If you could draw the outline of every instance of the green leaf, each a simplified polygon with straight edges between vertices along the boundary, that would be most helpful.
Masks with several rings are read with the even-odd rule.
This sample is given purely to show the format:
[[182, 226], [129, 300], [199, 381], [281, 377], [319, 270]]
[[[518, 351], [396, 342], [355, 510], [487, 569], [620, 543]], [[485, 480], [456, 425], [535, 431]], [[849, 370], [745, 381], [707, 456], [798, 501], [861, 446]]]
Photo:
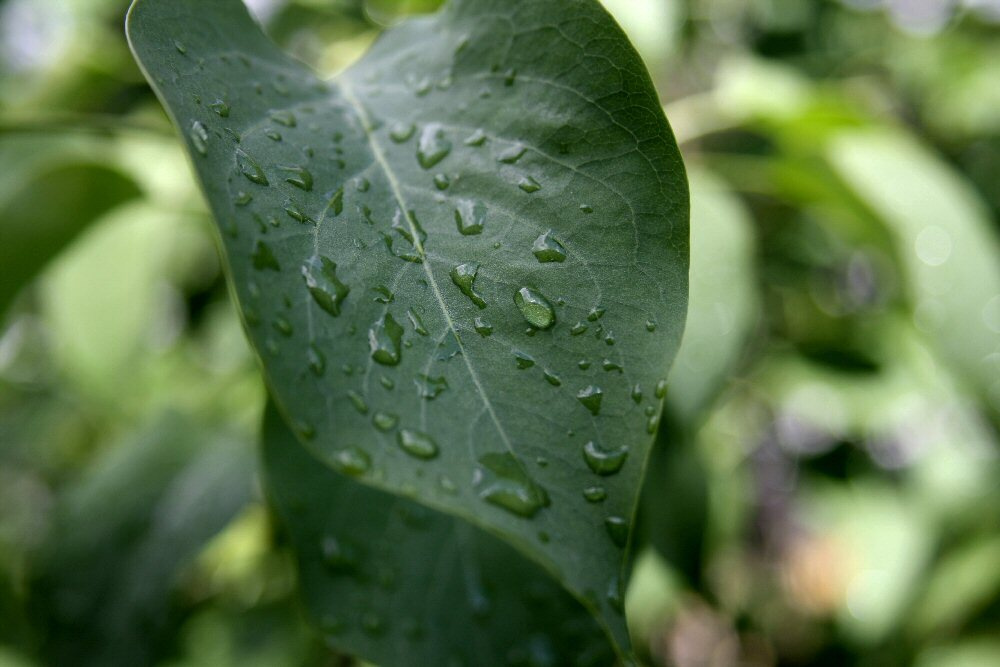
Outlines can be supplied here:
[[688, 201], [683, 165], [648, 75], [620, 29], [595, 0], [456, 0], [436, 15], [410, 21], [384, 34], [360, 61], [333, 81], [324, 82], [266, 40], [238, 0], [136, 0], [126, 21], [133, 51], [183, 136], [220, 229], [236, 297], [277, 406], [315, 457], [342, 473], [489, 529], [541, 564], [593, 612], [625, 651], [629, 643], [623, 616], [603, 592], [622, 572], [629, 530], [670, 364], [683, 328], [687, 289]]
[[135, 183], [117, 170], [98, 164], [60, 164], [41, 171], [12, 192], [8, 192], [0, 205], [0, 266], [4, 267], [0, 282], [0, 316], [4, 312], [14, 296], [43, 266], [93, 221], [109, 210], [141, 194]]
[[401, 497], [379, 491], [322, 467], [297, 441], [272, 405], [265, 416], [263, 463], [268, 494], [288, 530], [297, 555], [303, 599], [329, 642], [379, 664], [473, 665], [546, 664], [607, 665], [612, 661], [609, 644], [590, 614], [552, 580], [544, 570], [495, 537], [464, 522]]

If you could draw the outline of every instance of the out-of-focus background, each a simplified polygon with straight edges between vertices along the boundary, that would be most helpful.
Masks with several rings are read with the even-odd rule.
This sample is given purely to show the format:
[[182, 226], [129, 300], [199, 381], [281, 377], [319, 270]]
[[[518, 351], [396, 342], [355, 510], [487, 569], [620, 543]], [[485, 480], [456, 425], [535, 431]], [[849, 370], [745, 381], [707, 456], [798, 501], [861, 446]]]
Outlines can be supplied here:
[[[687, 161], [692, 190], [692, 307], [644, 497], [641, 544], [626, 605], [637, 642], [650, 664], [684, 667], [810, 665], [997, 667], [1000, 659], [1000, 2], [988, 0], [605, 0], [648, 63]], [[256, 431], [265, 393], [224, 285], [206, 210], [172, 130], [129, 55], [123, 34], [124, 0], [0, 0], [0, 666], [63, 665], [273, 666], [350, 665], [311, 635], [297, 606], [290, 556], [261, 499], [256, 477]], [[249, 3], [276, 41], [323, 72], [334, 73], [359, 55], [385, 25], [438, 4], [435, 0], [255, 0]]]

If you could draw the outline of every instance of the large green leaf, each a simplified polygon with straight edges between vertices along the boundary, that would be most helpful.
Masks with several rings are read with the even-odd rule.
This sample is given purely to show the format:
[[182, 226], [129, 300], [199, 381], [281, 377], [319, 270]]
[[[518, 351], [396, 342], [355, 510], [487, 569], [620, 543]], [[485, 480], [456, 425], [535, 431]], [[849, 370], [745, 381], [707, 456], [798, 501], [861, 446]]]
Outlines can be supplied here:
[[410, 21], [386, 33], [363, 59], [332, 82], [323, 82], [266, 40], [238, 0], [136, 0], [126, 23], [135, 55], [182, 133], [219, 226], [236, 296], [278, 408], [314, 456], [340, 472], [488, 528], [536, 560], [594, 612], [622, 648], [629, 644], [625, 624], [607, 584], [620, 578], [631, 521], [669, 370], [683, 328], [687, 286], [687, 190], [681, 159], [646, 71], [621, 31], [595, 0], [456, 0], [436, 15]]
[[539, 567], [493, 536], [463, 521], [432, 510], [407, 499], [373, 489], [316, 464], [271, 406], [265, 419], [263, 456], [267, 490], [290, 534], [296, 550], [304, 600], [330, 642], [379, 664], [453, 665], [609, 665], [611, 649], [592, 617]]

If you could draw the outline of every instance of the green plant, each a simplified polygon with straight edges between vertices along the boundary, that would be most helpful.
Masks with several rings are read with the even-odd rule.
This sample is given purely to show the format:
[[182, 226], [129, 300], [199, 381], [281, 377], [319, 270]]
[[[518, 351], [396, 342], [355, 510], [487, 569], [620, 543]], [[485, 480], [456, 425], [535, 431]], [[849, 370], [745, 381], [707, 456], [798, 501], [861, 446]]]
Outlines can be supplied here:
[[293, 540], [307, 607], [332, 644], [382, 664], [607, 664], [611, 650], [626, 659], [632, 653], [621, 600], [632, 526], [648, 454], [658, 427], [670, 365], [679, 345], [687, 307], [688, 201], [684, 166], [648, 75], [623, 33], [595, 0], [455, 0], [435, 15], [409, 21], [385, 33], [360, 62], [325, 83], [266, 40], [239, 0], [136, 0], [128, 14], [128, 35], [137, 60], [182, 135], [217, 224], [233, 295], [263, 370], [272, 401], [263, 429], [266, 489]]

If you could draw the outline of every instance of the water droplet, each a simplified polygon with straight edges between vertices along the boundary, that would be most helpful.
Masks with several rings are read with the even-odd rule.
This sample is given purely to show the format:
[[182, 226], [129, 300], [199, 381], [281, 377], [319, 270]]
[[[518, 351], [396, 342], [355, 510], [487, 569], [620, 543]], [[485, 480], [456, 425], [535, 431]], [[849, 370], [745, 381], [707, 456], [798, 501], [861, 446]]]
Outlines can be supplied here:
[[326, 360], [325, 356], [319, 348], [313, 343], [308, 346], [307, 354], [308, 366], [314, 375], [318, 377], [322, 376], [324, 374], [326, 366]]
[[227, 103], [220, 99], [217, 99], [216, 101], [208, 105], [208, 108], [213, 111], [219, 116], [225, 118], [230, 115], [230, 107]]
[[174, 40], [174, 46], [178, 53], [185, 55], [187, 50], [185, 45], [179, 41]]
[[499, 162], [507, 164], [512, 164], [517, 162], [526, 152], [526, 147], [522, 144], [518, 143], [502, 151], [498, 157]]
[[517, 70], [514, 68], [509, 68], [504, 74], [504, 82], [505, 86], [512, 86], [515, 82], [517, 74]]
[[605, 314], [606, 310], [601, 307], [593, 307], [589, 312], [587, 318], [590, 321], [596, 321], [600, 319]]
[[297, 126], [297, 120], [295, 115], [291, 111], [285, 110], [279, 110], [272, 113], [270, 117], [273, 121], [289, 128]]
[[554, 309], [546, 298], [539, 292], [526, 286], [515, 292], [514, 300], [526, 321], [532, 326], [538, 329], [547, 329], [553, 326], [556, 320]]
[[398, 421], [398, 416], [394, 414], [380, 411], [375, 413], [373, 416], [373, 425], [379, 430], [384, 432], [394, 429]]
[[339, 472], [352, 476], [357, 476], [365, 473], [371, 468], [371, 461], [369, 455], [364, 451], [356, 447], [349, 447], [336, 451], [333, 457], [332, 466]]
[[595, 503], [603, 501], [607, 496], [605, 488], [601, 486], [596, 485], [588, 487], [583, 490], [583, 496], [588, 502]]
[[516, 515], [528, 518], [533, 516], [540, 510], [550, 504], [547, 492], [527, 475], [522, 465], [510, 453], [491, 453], [480, 457], [479, 462], [484, 469], [479, 484], [480, 488], [479, 496], [488, 502]]
[[368, 410], [368, 405], [362, 396], [358, 393], [350, 389], [347, 393], [349, 399], [357, 411], [362, 414], [367, 414]]
[[282, 141], [282, 135], [278, 131], [268, 128], [264, 133], [266, 137], [273, 141], [278, 142]]
[[663, 399], [666, 395], [668, 387], [668, 383], [666, 379], [661, 379], [656, 383], [655, 388], [655, 396], [659, 399]]
[[584, 213], [588, 214], [593, 213], [593, 207], [587, 204], [581, 204], [579, 208]]
[[445, 137], [441, 124], [437, 123], [429, 123], [422, 130], [418, 141], [417, 156], [418, 163], [425, 169], [430, 169], [444, 159], [451, 151], [451, 142]]
[[293, 425], [296, 432], [303, 438], [307, 440], [311, 440], [316, 436], [316, 431], [313, 425], [303, 420], [296, 420]]
[[457, 485], [450, 478], [446, 476], [442, 476], [439, 480], [439, 485], [442, 491], [450, 495], [456, 495], [458, 490]]
[[477, 276], [479, 268], [479, 264], [468, 263], [455, 266], [449, 274], [453, 282], [465, 296], [467, 296], [478, 308], [483, 309], [487, 307], [486, 303], [479, 294], [474, 291], [474, 282]]
[[289, 217], [301, 223], [308, 224], [316, 222], [303, 212], [294, 202], [288, 201], [284, 207], [284, 210]]
[[484, 337], [490, 336], [493, 332], [493, 328], [492, 325], [481, 317], [477, 317], [474, 321], [474, 328], [477, 333]]
[[570, 334], [574, 336], [578, 336], [583, 334], [588, 330], [588, 326], [582, 322], [577, 322], [570, 330]]
[[394, 301], [394, 295], [385, 285], [379, 285], [371, 289], [380, 295], [374, 298], [375, 302], [388, 305]]
[[518, 187], [526, 193], [533, 193], [541, 189], [541, 185], [536, 180], [530, 176], [523, 176], [518, 183]]
[[284, 181], [296, 187], [305, 191], [311, 191], [313, 186], [313, 178], [311, 172], [300, 166], [281, 166], [279, 169], [290, 174]]
[[482, 129], [477, 129], [468, 137], [464, 140], [464, 144], [468, 146], [478, 147], [483, 145], [487, 139], [487, 136]]
[[405, 142], [411, 138], [415, 131], [415, 125], [412, 123], [396, 122], [390, 128], [389, 133], [390, 139], [396, 143], [401, 143]]
[[608, 332], [603, 341], [609, 346], [613, 346], [616, 341], [612, 332]]
[[369, 341], [372, 359], [378, 363], [389, 366], [397, 365], [401, 358], [401, 344], [403, 329], [394, 319], [390, 313], [385, 313], [369, 331]]
[[417, 458], [428, 460], [434, 458], [438, 455], [439, 451], [437, 443], [427, 434], [420, 431], [405, 429], [401, 429], [397, 435], [397, 440], [400, 447], [407, 453]]
[[422, 243], [426, 241], [427, 235], [412, 211], [405, 215], [401, 209], [397, 209], [393, 219], [392, 226], [393, 231], [409, 244], [410, 248], [402, 248], [394, 244], [393, 237], [387, 234], [383, 234], [387, 246], [393, 255], [406, 261], [417, 263], [423, 263]]
[[557, 262], [563, 262], [566, 257], [566, 251], [563, 245], [556, 239], [552, 235], [551, 228], [539, 236], [535, 241], [532, 247], [532, 252], [538, 261], [542, 263]]
[[527, 369], [533, 367], [535, 364], [535, 360], [529, 355], [516, 349], [514, 353], [516, 364], [518, 369]]
[[343, 198], [344, 194], [343, 187], [341, 187], [330, 196], [327, 206], [327, 209], [333, 211], [334, 217], [339, 216], [343, 209]]
[[193, 147], [200, 155], [207, 156], [207, 144], [209, 136], [207, 128], [201, 121], [194, 121], [189, 132], [189, 137]]
[[324, 566], [330, 571], [336, 573], [352, 572], [360, 565], [362, 558], [360, 551], [357, 546], [334, 536], [330, 535], [323, 537], [320, 546], [321, 555]]
[[428, 330], [427, 330], [418, 314], [411, 308], [407, 310], [407, 315], [413, 328], [415, 333], [424, 336], [428, 336]]
[[350, 292], [350, 288], [338, 279], [336, 272], [337, 265], [326, 257], [314, 255], [303, 264], [301, 271], [308, 291], [321, 309], [334, 316], [338, 316], [341, 311], [341, 305]]
[[629, 449], [625, 445], [613, 450], [606, 450], [592, 441], [588, 441], [583, 448], [583, 456], [589, 468], [596, 474], [603, 476], [615, 474], [621, 469], [628, 457]]
[[652, 435], [657, 431], [660, 419], [660, 415], [656, 414], [649, 417], [647, 421], [646, 430], [648, 434]]
[[293, 327], [287, 319], [281, 316], [278, 316], [273, 320], [272, 325], [276, 331], [287, 337], [291, 336], [293, 333]]
[[604, 359], [602, 363], [602, 368], [607, 372], [617, 371], [622, 374], [624, 368], [620, 365], [608, 359]]
[[467, 236], [480, 234], [483, 230], [485, 218], [487, 210], [486, 206], [480, 202], [476, 202], [465, 200], [459, 203], [454, 215], [458, 230], [461, 234]]
[[362, 177], [357, 179], [355, 187], [357, 191], [362, 192], [367, 192], [370, 188], [370, 181], [366, 178]]
[[380, 383], [384, 388], [388, 390], [392, 390], [395, 386], [395, 382], [390, 378], [383, 375], [380, 378]]
[[627, 522], [624, 518], [617, 516], [610, 516], [605, 519], [605, 526], [608, 534], [614, 544], [619, 547], [624, 547], [628, 539], [629, 527]]
[[633, 401], [637, 404], [641, 403], [643, 397], [643, 393], [640, 385], [638, 383], [633, 386], [631, 393], [631, 397]]
[[432, 400], [448, 388], [448, 383], [444, 377], [434, 377], [424, 374], [418, 374], [415, 380], [419, 396], [428, 400]]
[[590, 368], [591, 364], [592, 363], [588, 360], [583, 359], [585, 360], [580, 360], [577, 365], [578, 365], [578, 368], [582, 370], [586, 370]]
[[592, 385], [580, 390], [577, 394], [577, 400], [595, 416], [599, 414], [603, 395], [603, 391], [597, 386]]
[[544, 370], [544, 376], [546, 380], [550, 385], [555, 386], [561, 386], [562, 383], [560, 378], [549, 370]]
[[269, 269], [275, 271], [281, 271], [280, 264], [274, 255], [268, 244], [263, 241], [258, 240], [255, 245], [251, 258], [253, 267], [258, 270], [262, 270]]
[[443, 173], [439, 173], [434, 176], [434, 183], [437, 189], [442, 191], [448, 188], [450, 184], [450, 181], [447, 175]]
[[655, 321], [650, 319], [651, 320], [647, 320], [645, 324], [647, 331], [652, 332], [656, 330], [657, 325]]
[[[249, 204], [253, 199], [252, 195], [244, 191], [238, 191], [234, 199], [234, 204], [238, 206], [245, 206]], [[262, 224], [262, 231], [266, 231]]]
[[237, 164], [239, 170], [247, 179], [256, 184], [264, 186], [269, 185], [269, 182], [260, 166], [255, 160], [242, 150], [238, 150], [236, 154]]

